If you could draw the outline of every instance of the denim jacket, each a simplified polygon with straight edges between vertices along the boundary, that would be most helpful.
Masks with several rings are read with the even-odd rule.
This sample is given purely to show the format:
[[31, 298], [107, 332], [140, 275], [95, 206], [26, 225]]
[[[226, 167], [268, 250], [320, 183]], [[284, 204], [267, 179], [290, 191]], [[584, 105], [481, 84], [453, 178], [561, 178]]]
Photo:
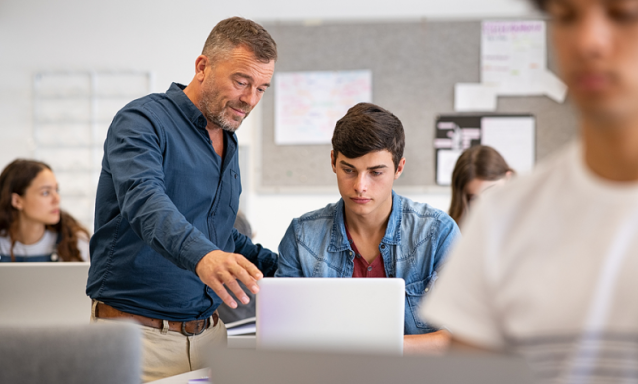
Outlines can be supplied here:
[[[382, 256], [387, 277], [397, 277], [405, 279], [406, 291], [404, 334], [422, 334], [438, 330], [424, 322], [418, 315], [421, 298], [429, 291], [437, 276], [437, 271], [441, 266], [451, 246], [460, 233], [456, 223], [445, 213], [426, 204], [414, 202], [393, 192], [393, 203], [385, 235], [378, 246]], [[275, 277], [352, 277], [355, 255], [346, 235], [344, 223], [344, 204], [341, 200], [324, 208], [306, 214], [293, 220], [279, 246], [279, 261]]]

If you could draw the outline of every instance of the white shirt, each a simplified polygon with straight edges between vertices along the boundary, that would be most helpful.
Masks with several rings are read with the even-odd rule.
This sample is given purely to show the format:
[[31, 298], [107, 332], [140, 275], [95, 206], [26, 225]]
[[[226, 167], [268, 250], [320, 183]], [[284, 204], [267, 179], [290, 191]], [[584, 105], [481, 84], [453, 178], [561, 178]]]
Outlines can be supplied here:
[[[57, 233], [45, 229], [45, 233], [39, 241], [33, 244], [26, 245], [17, 241], [14, 245], [13, 252], [15, 256], [23, 256], [27, 257], [32, 256], [37, 256], [50, 255], [55, 251], [57, 238]], [[87, 261], [89, 260], [89, 242], [84, 234], [79, 234], [77, 245], [82, 260]], [[0, 237], [0, 254], [2, 258], [10, 255], [11, 247], [11, 242], [8, 236]]]
[[455, 248], [435, 288], [421, 310], [422, 316], [435, 324], [445, 326], [460, 340], [493, 349], [512, 349], [525, 355], [542, 382], [603, 382], [638, 381], [638, 183], [613, 183], [595, 176], [585, 166], [580, 144], [574, 143], [540, 166], [530, 175], [517, 179], [478, 202], [464, 226], [463, 238]]

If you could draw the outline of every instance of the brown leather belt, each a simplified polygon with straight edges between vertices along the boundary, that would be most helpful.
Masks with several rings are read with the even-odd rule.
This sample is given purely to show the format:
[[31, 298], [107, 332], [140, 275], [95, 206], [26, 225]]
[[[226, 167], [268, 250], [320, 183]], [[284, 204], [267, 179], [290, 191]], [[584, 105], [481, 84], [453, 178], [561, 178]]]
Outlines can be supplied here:
[[[142, 325], [158, 329], [163, 329], [163, 320], [151, 318], [139, 315], [127, 313], [100, 302], [96, 305], [95, 316], [97, 318], [106, 319], [123, 318], [135, 320]], [[201, 334], [203, 331], [211, 326], [216, 326], [219, 318], [217, 311], [212, 314], [213, 324], [208, 319], [196, 320], [182, 322], [176, 321], [168, 321], [168, 330], [182, 333], [186, 336], [192, 336]]]

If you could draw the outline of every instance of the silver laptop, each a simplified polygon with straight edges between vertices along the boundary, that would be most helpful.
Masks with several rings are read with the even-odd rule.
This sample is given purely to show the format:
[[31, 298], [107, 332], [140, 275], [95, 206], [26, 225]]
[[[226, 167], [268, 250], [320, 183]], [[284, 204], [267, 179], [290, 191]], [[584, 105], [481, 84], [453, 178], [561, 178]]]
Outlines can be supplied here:
[[404, 280], [397, 278], [266, 278], [258, 281], [260, 288], [256, 301], [256, 349], [303, 350], [377, 353], [402, 355], [403, 349], [405, 290]]
[[213, 349], [208, 353], [211, 370], [211, 382], [218, 384], [244, 384], [248, 383], [271, 384], [292, 383], [315, 384], [386, 384], [390, 383], [413, 384], [532, 384], [532, 377], [526, 362], [521, 358], [487, 353], [474, 355], [414, 356], [387, 356], [383, 355], [304, 352], [291, 352], [242, 349]]
[[81, 262], [51, 262], [37, 263], [25, 262], [23, 263], [0, 263], [0, 325], [31, 325], [86, 324], [90, 321], [91, 301], [85, 292], [90, 264]]

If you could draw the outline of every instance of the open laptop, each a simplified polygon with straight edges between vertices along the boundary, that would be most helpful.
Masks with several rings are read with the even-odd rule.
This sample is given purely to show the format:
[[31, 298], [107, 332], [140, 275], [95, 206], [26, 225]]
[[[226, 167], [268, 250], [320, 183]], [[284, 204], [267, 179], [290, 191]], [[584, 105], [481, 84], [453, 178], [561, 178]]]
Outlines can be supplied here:
[[24, 263], [0, 263], [0, 325], [40, 325], [73, 324], [86, 324], [90, 321], [91, 301], [85, 292], [88, 275], [89, 263], [79, 262], [50, 262], [36, 263], [26, 262]]
[[244, 384], [248, 383], [271, 384], [292, 383], [315, 384], [386, 384], [390, 383], [413, 384], [527, 384], [533, 383], [531, 373], [525, 361], [519, 357], [486, 353], [480, 354], [465, 354], [434, 356], [421, 355], [415, 356], [391, 356], [354, 353], [337, 353], [290, 351], [272, 351], [241, 349], [225, 349], [215, 348], [208, 353], [211, 370], [211, 382], [218, 384]]
[[405, 287], [403, 278], [266, 278], [258, 281], [260, 288], [256, 301], [256, 349], [304, 350], [377, 353], [401, 355], [403, 350]]

